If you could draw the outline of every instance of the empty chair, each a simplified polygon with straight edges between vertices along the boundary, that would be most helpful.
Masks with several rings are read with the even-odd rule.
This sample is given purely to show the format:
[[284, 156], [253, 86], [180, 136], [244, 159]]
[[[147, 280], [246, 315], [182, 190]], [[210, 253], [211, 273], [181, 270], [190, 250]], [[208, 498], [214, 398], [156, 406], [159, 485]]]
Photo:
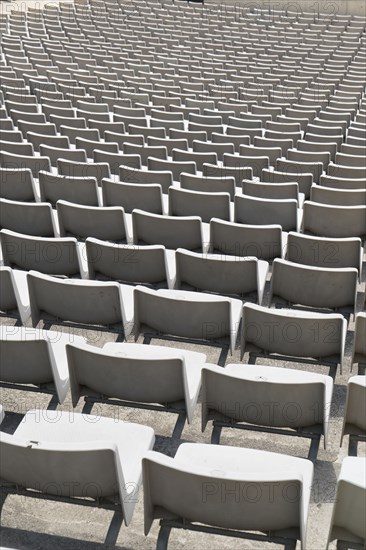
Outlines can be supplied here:
[[310, 162], [290, 160], [281, 159], [277, 159], [275, 167], [277, 171], [286, 172], [284, 173], [290, 174], [288, 173], [301, 174], [299, 175], [310, 173], [313, 175], [313, 182], [318, 183], [323, 172], [324, 167], [322, 162]]
[[100, 498], [105, 502], [105, 506], [117, 510], [122, 513], [126, 526], [130, 523], [137, 500], [129, 498], [128, 486], [134, 487], [134, 494], [138, 492], [141, 482], [141, 458], [154, 444], [154, 431], [148, 427], [104, 417], [100, 417], [97, 424], [87, 415], [74, 413], [71, 418], [70, 412], [30, 410], [12, 435], [3, 433], [1, 440], [1, 450], [2, 458], [0, 466], [1, 479], [18, 488], [41, 490], [43, 494], [50, 494], [53, 500], [58, 497], [70, 503], [84, 504], [86, 497], [96, 500], [101, 505]]
[[117, 154], [119, 151], [118, 144], [113, 142], [107, 143], [102, 143], [99, 141], [90, 140], [82, 137], [76, 137], [75, 142], [75, 147], [85, 151], [87, 159], [93, 159], [95, 149], [96, 150], [100, 150]]
[[239, 258], [231, 256], [224, 256], [216, 254], [200, 254], [181, 249], [176, 250], [176, 288], [188, 290], [196, 289], [202, 291], [213, 292], [224, 295], [246, 295], [251, 293], [255, 293], [257, 302], [261, 304], [268, 270], [268, 262], [251, 258]]
[[[98, 163], [101, 165], [104, 164], [108, 165], [111, 173], [116, 175], [119, 174], [119, 167], [122, 165], [130, 167], [132, 169], [141, 169], [141, 159], [140, 155], [134, 154], [112, 153], [105, 151], [95, 149], [93, 155], [93, 164]], [[105, 175], [104, 177], [110, 177]]]
[[[313, 439], [308, 458], [315, 460], [321, 435], [324, 435], [324, 448], [327, 446], [330, 411], [333, 388], [333, 381], [330, 376], [291, 369], [258, 365], [228, 364], [224, 369], [211, 365], [202, 369], [202, 431], [206, 429], [208, 421], [213, 420], [212, 443], [219, 443], [222, 427], [255, 429], [257, 425], [260, 431], [276, 432], [276, 428], [280, 428], [279, 433], [290, 435], [296, 434]], [[293, 401], [296, 394], [296, 403]]]
[[353, 364], [358, 364], [360, 371], [360, 367], [366, 365], [366, 341], [365, 337], [366, 327], [366, 313], [359, 313], [356, 317], [355, 331], [354, 338], [352, 356], [352, 360], [351, 369], [353, 366]]
[[326, 175], [322, 175], [320, 179], [320, 185], [326, 187], [334, 189], [343, 189], [341, 190], [348, 189], [360, 190], [366, 189], [366, 178], [349, 178], [332, 176]]
[[178, 290], [167, 290], [161, 289], [157, 291], [141, 287], [136, 287], [134, 293], [134, 327], [135, 341], [145, 328], [151, 333], [151, 329], [159, 334], [164, 334], [197, 340], [216, 340], [229, 337], [229, 344], [230, 354], [234, 352], [241, 316], [242, 304], [241, 300], [201, 293]]
[[58, 160], [61, 159], [76, 162], [87, 162], [87, 158], [84, 149], [63, 149], [47, 145], [40, 145], [40, 154], [50, 159], [51, 165], [56, 167], [58, 164]]
[[185, 172], [195, 174], [197, 170], [195, 162], [189, 161], [182, 161], [180, 162], [172, 160], [163, 160], [151, 157], [147, 158], [147, 165], [148, 171], [166, 171], [171, 172], [173, 181], [180, 182], [180, 173]]
[[274, 184], [272, 183], [256, 182], [249, 180], [243, 180], [242, 185], [242, 193], [245, 195], [257, 198], [262, 198], [272, 200], [276, 200], [295, 199], [298, 203], [300, 207], [304, 200], [304, 194], [299, 194], [297, 182], [292, 183]]
[[270, 261], [277, 257], [282, 257], [284, 249], [282, 230], [281, 225], [248, 225], [226, 222], [222, 220], [212, 219], [210, 223], [210, 252], [220, 252], [226, 255], [231, 255], [239, 257], [252, 256], [264, 260]]
[[78, 204], [89, 206], [98, 206], [99, 203], [98, 198], [97, 183], [96, 178], [90, 177], [72, 177], [52, 174], [48, 172], [40, 171], [39, 176], [40, 200], [46, 202], [56, 205], [58, 200], [64, 200]]
[[[295, 545], [297, 538], [301, 540], [302, 549], [306, 547], [306, 532], [313, 474], [313, 464], [307, 460], [265, 451], [224, 446], [193, 443], [184, 443], [179, 446], [174, 458], [155, 452], [148, 452], [143, 459], [144, 506], [145, 535], [149, 533], [153, 520], [162, 517], [160, 539], [164, 533], [164, 539], [167, 543], [171, 528], [184, 528], [229, 536], [234, 532], [236, 537], [241, 535], [240, 531], [253, 531], [270, 532], [271, 538], [264, 536], [259, 540], [272, 540], [272, 536], [281, 536], [280, 542]], [[250, 495], [261, 495], [261, 499], [254, 497], [232, 498], [233, 492], [228, 498], [228, 491], [235, 490], [240, 495], [247, 495], [250, 486]], [[297, 496], [286, 497], [290, 485]], [[276, 489], [268, 493], [268, 484]], [[209, 527], [200, 527], [197, 523]], [[267, 464], [271, 464], [270, 471]]]
[[366, 235], [366, 205], [354, 206], [330, 206], [310, 201], [305, 201], [303, 209], [304, 210], [303, 219], [303, 231], [312, 233], [319, 236], [330, 237], [338, 237], [342, 238], [351, 237], [362, 237]]
[[158, 184], [134, 184], [123, 182], [115, 182], [111, 180], [105, 179], [102, 182], [102, 193], [104, 206], [119, 206], [123, 207], [126, 213], [132, 213], [133, 209], [138, 209], [157, 214], [165, 214], [164, 200], [161, 186]]
[[131, 287], [110, 281], [97, 281], [70, 279], [62, 279], [45, 275], [35, 271], [30, 271], [27, 275], [31, 312], [32, 325], [36, 328], [41, 319], [47, 322], [65, 322], [96, 326], [106, 326], [123, 333], [126, 339], [131, 330], [133, 316], [132, 307], [132, 292]]
[[366, 175], [366, 169], [363, 165], [362, 167], [358, 166], [357, 167], [353, 166], [346, 166], [338, 164], [330, 164], [328, 168], [327, 175], [332, 176], [339, 178], [356, 179], [365, 179]]
[[89, 277], [91, 279], [112, 280], [131, 283], [147, 284], [169, 288], [174, 284], [175, 274], [175, 269], [166, 253], [165, 248], [161, 245], [142, 246], [134, 245], [118, 245], [91, 238], [86, 239], [86, 247]]
[[0, 233], [1, 246], [4, 260], [4, 264], [14, 269], [35, 270], [52, 275], [61, 275], [68, 276], [85, 277], [85, 268], [83, 267], [82, 258], [76, 239], [72, 238], [53, 238], [35, 237], [26, 235], [3, 229]]
[[57, 132], [56, 124], [50, 123], [36, 123], [19, 120], [18, 123], [18, 128], [22, 133], [24, 138], [26, 138], [28, 132], [32, 132], [45, 135], [56, 136]]
[[230, 202], [234, 200], [236, 189], [235, 179], [232, 177], [211, 177], [189, 174], [182, 172], [180, 179], [180, 185], [181, 189], [185, 189], [193, 191], [208, 193], [229, 193], [230, 197]]
[[173, 183], [173, 177], [172, 172], [168, 171], [151, 171], [148, 169], [143, 169], [139, 170], [128, 166], [121, 165], [119, 168], [119, 178], [121, 182], [129, 183], [134, 184], [157, 184], [161, 185], [162, 190], [164, 194], [168, 193], [169, 188]]
[[173, 161], [182, 162], [194, 162], [196, 166], [197, 170], [202, 171], [204, 163], [217, 164], [218, 160], [217, 154], [214, 152], [194, 152], [176, 149], [173, 149], [172, 154]]
[[5, 199], [0, 199], [0, 220], [1, 228], [11, 230], [20, 233], [37, 236], [46, 237], [52, 237], [57, 236], [57, 232], [51, 206], [49, 203], [33, 203], [13, 201]]
[[24, 326], [30, 316], [30, 307], [28, 290], [25, 271], [13, 270], [9, 267], [4, 266], [0, 266], [0, 281], [1, 285], [0, 300], [0, 311], [5, 312], [7, 316], [15, 314], [21, 321]]
[[358, 271], [354, 268], [330, 268], [307, 266], [276, 258], [273, 263], [272, 270], [270, 297], [270, 303], [272, 303], [276, 297], [280, 298], [291, 304], [299, 304], [319, 309], [326, 308], [335, 309], [353, 306], [353, 313], [355, 313], [357, 290]]
[[327, 545], [327, 550], [329, 547], [329, 543], [334, 540], [353, 546], [356, 544], [365, 544], [366, 538], [366, 527], [364, 519], [366, 512], [366, 459], [362, 457], [347, 457], [343, 459], [341, 470], [338, 479], [333, 511]]
[[[70, 150], [70, 144], [69, 140], [67, 136], [46, 136], [43, 134], [38, 134], [34, 132], [27, 132], [27, 138], [28, 142], [32, 143], [35, 151], [39, 152], [42, 145], [47, 146], [51, 146], [51, 150], [50, 152], [54, 157], [55, 153], [54, 148], [66, 150]], [[46, 156], [50, 156], [44, 151], [40, 154], [45, 154]]]
[[310, 198], [310, 193], [313, 182], [313, 175], [310, 173], [301, 174], [293, 172], [282, 172], [274, 170], [273, 171], [265, 169], [262, 172], [261, 179], [263, 182], [274, 183], [291, 183], [295, 182], [298, 183], [300, 193], [303, 193], [306, 199]]
[[251, 168], [254, 177], [260, 177], [263, 169], [269, 169], [269, 160], [268, 156], [247, 156], [224, 154], [223, 157], [223, 162], [224, 166], [239, 168]]
[[193, 140], [193, 152], [216, 154], [218, 160], [223, 160], [224, 153], [233, 154], [235, 152], [234, 148], [234, 144], [228, 139], [228, 143], [214, 143], [205, 141]]
[[114, 242], [129, 242], [130, 238], [128, 234], [124, 210], [120, 207], [88, 207], [61, 200], [60, 199], [57, 203], [57, 210], [61, 237], [76, 237], [77, 239], [84, 240], [88, 237], [93, 237]]
[[66, 334], [30, 328], [14, 327], [3, 325], [0, 332], [0, 347], [2, 360], [1, 371], [1, 382], [19, 389], [43, 391], [56, 394], [59, 404], [63, 403], [69, 389], [69, 377], [66, 353], [66, 344], [72, 342], [81, 344], [84, 340], [83, 338], [72, 334]]
[[0, 198], [8, 199], [13, 201], [32, 202], [35, 200], [35, 191], [32, 173], [30, 169], [26, 168], [17, 170], [10, 168], [0, 168]]
[[342, 152], [343, 153], [336, 153], [335, 163], [339, 165], [346, 166], [355, 167], [359, 167], [364, 169], [364, 173], [366, 174], [366, 162], [364, 156], [359, 156], [351, 154], [347, 154]]
[[317, 185], [312, 185], [311, 192], [310, 201], [325, 204], [331, 206], [354, 206], [366, 204], [366, 190], [333, 189]]
[[253, 179], [253, 171], [251, 167], [244, 166], [239, 164], [231, 166], [221, 166], [210, 164], [204, 164], [202, 172], [204, 177], [215, 177], [222, 178], [233, 177], [235, 180], [236, 186], [240, 186], [243, 179]]
[[157, 215], [135, 209], [132, 214], [133, 234], [133, 243], [142, 245], [146, 244], [151, 245], [160, 244], [164, 246], [168, 249], [184, 248], [188, 250], [201, 251], [206, 240], [203, 235], [202, 221], [198, 216], [180, 217]]
[[328, 268], [342, 268], [349, 267], [356, 268], [361, 278], [363, 252], [361, 239], [357, 238], [336, 238], [316, 237], [293, 232], [289, 232], [287, 239], [286, 259], [292, 262], [305, 265]]
[[203, 222], [209, 222], [213, 217], [230, 221], [231, 217], [230, 195], [227, 193], [207, 193], [175, 188], [172, 186], [169, 190], [169, 215], [174, 216], [200, 216]]
[[283, 231], [298, 230], [300, 222], [298, 214], [298, 201], [293, 199], [277, 200], [271, 200], [251, 197], [244, 195], [236, 195], [234, 201], [234, 222], [252, 225], [265, 225], [276, 224], [281, 225]]
[[357, 454], [357, 445], [358, 441], [365, 441], [366, 431], [366, 375], [360, 376], [354, 376], [349, 379], [347, 385], [347, 394], [345, 408], [344, 419], [342, 431], [341, 444], [342, 445], [344, 436], [349, 434], [349, 439], [348, 454]]
[[71, 143], [75, 144], [77, 138], [83, 140], [92, 141], [96, 141], [100, 140], [100, 134], [98, 129], [88, 128], [78, 128], [67, 126], [62, 125], [58, 128], [62, 136], [68, 137]]
[[110, 165], [106, 162], [94, 162], [90, 163], [86, 162], [75, 162], [68, 160], [58, 159], [57, 164], [58, 174], [70, 177], [75, 177], [96, 178], [99, 187], [104, 177], [105, 178], [110, 178], [111, 176]]
[[[164, 160], [168, 159], [167, 158], [167, 151], [166, 147], [158, 146], [150, 146], [144, 145], [132, 144], [127, 141], [123, 147], [124, 154], [129, 155], [139, 155], [141, 159], [141, 163], [146, 166], [148, 157], [152, 157]], [[123, 165], [128, 165], [128, 162], [122, 162]]]
[[34, 156], [34, 152], [33, 145], [29, 143], [22, 143], [2, 140], [1, 138], [0, 143], [0, 151], [11, 153], [17, 155]]
[[324, 359], [335, 364], [339, 363], [342, 372], [346, 331], [347, 327], [346, 319], [341, 314], [321, 313], [316, 313], [304, 311], [296, 311], [283, 309], [277, 310], [266, 308], [254, 304], [244, 303], [241, 342], [241, 359], [246, 352], [278, 354], [285, 357], [310, 358]]
[[[242, 145], [250, 145], [250, 136], [246, 135], [231, 135], [233, 134], [228, 135], [219, 133], [211, 133], [211, 139], [213, 144], [230, 144], [234, 146], [235, 152], [239, 153], [240, 147]], [[258, 138], [253, 138], [256, 139]], [[230, 151], [225, 151], [228, 152]]]
[[39, 170], [51, 171], [51, 165], [50, 160], [48, 156], [31, 156], [14, 154], [3, 151], [0, 151], [0, 167], [15, 170], [23, 169], [27, 168], [31, 170], [33, 177], [37, 178]]
[[239, 154], [243, 156], [250, 157], [250, 156], [257, 157], [268, 157], [270, 165], [275, 165], [276, 159], [282, 157], [282, 152], [281, 147], [260, 147], [256, 145], [254, 146], [245, 145], [241, 145], [239, 149]]
[[180, 411], [187, 416], [188, 422], [192, 421], [201, 384], [201, 370], [205, 363], [206, 356], [200, 353], [151, 345], [146, 356], [146, 346], [142, 344], [125, 343], [110, 343], [99, 349], [94, 346], [86, 345], [67, 345], [68, 364], [71, 377], [71, 393], [74, 407], [82, 395], [96, 399], [99, 393], [101, 399], [112, 398], [115, 404], [121, 399], [121, 404], [133, 406], [138, 403], [153, 404], [165, 404], [158, 409], [174, 412]]

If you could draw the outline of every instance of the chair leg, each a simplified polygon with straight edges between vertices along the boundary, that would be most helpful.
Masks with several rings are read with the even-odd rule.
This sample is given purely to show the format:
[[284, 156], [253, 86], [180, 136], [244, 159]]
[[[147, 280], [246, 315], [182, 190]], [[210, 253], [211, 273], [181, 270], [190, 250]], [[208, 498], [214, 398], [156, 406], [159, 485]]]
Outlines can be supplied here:
[[211, 444], [214, 444], [219, 445], [220, 443], [221, 432], [222, 430], [222, 426], [218, 425], [217, 426], [214, 422], [213, 427], [213, 428], [211, 436]]
[[167, 550], [168, 546], [169, 537], [171, 532], [171, 527], [165, 525], [161, 525], [157, 541], [156, 550]]
[[105, 545], [108, 546], [115, 546], [115, 545], [117, 541], [120, 529], [122, 524], [123, 518], [123, 514], [119, 511], [115, 511], [108, 530], [105, 541]]
[[348, 455], [353, 457], [357, 457], [358, 449], [358, 439], [355, 437], [351, 435], [349, 436]]

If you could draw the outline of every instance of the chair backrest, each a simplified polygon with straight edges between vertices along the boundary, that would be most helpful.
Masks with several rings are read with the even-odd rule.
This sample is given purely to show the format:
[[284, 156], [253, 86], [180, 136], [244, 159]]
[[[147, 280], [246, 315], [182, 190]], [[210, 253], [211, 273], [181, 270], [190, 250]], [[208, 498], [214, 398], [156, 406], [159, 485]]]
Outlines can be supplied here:
[[303, 221], [303, 231], [312, 233], [319, 236], [343, 238], [350, 237], [362, 237], [366, 235], [366, 205], [362, 206], [330, 206], [309, 201], [305, 201], [303, 209], [304, 210]]
[[305, 195], [305, 198], [310, 198], [310, 193], [311, 187], [313, 183], [313, 175], [309, 173], [281, 172], [274, 170], [272, 171], [265, 169], [262, 172], [261, 179], [263, 182], [274, 183], [288, 183], [297, 182], [299, 186], [299, 191]]
[[238, 257], [249, 256], [253, 256], [260, 259], [271, 260], [276, 257], [280, 257], [284, 254], [282, 239], [282, 229], [280, 225], [265, 225], [261, 226], [255, 225], [248, 225], [226, 222], [222, 220], [212, 219], [210, 223], [210, 247], [211, 251], [219, 251], [227, 255], [233, 255]]
[[28, 201], [33, 202], [35, 199], [32, 171], [28, 168], [17, 170], [10, 168], [0, 168], [0, 198], [10, 199], [9, 200], [26, 202]]
[[357, 375], [359, 376], [354, 376], [349, 379], [347, 385], [347, 393], [343, 425], [342, 436], [342, 441], [345, 434], [360, 435], [366, 433], [366, 376]]
[[1, 285], [0, 300], [0, 310], [7, 313], [16, 311], [21, 318], [24, 325], [29, 316], [29, 306], [27, 311], [22, 299], [22, 297], [15, 278], [13, 270], [9, 267], [4, 266], [0, 266], [0, 281]]
[[[329, 417], [330, 402], [332, 397], [333, 382], [332, 378], [328, 376], [291, 369], [254, 365], [245, 365], [241, 364], [228, 364], [224, 370], [213, 366], [203, 368], [202, 373], [202, 430], [211, 418], [231, 418], [237, 422], [246, 422], [251, 424], [272, 427], [287, 427], [292, 429], [319, 426], [323, 434], [327, 433], [327, 421]], [[267, 406], [262, 405], [267, 402]]]
[[76, 443], [69, 444], [63, 443], [46, 443], [41, 441], [33, 442], [19, 438], [14, 435], [4, 434], [0, 442], [2, 458], [0, 469], [2, 479], [30, 489], [41, 490], [46, 494], [66, 497], [70, 497], [70, 487], [72, 487], [72, 497], [83, 497], [87, 496], [93, 498], [109, 497], [118, 495], [122, 472], [118, 475], [116, 465], [116, 458], [117, 448], [115, 444], [106, 442]]
[[173, 177], [171, 171], [152, 171], [144, 169], [140, 170], [127, 166], [123, 165], [119, 167], [119, 178], [121, 182], [129, 183], [134, 184], [157, 184], [161, 185], [163, 193], [168, 193], [168, 189], [173, 183]]
[[[69, 177], [73, 177], [96, 178], [98, 185], [101, 185], [102, 179], [111, 177], [110, 165], [106, 162], [94, 162], [90, 163], [86, 162], [76, 162], [64, 159], [57, 159], [57, 167], [59, 175], [64, 175]], [[51, 171], [50, 169], [45, 171]]]
[[[189, 521], [237, 530], [273, 531], [295, 527], [297, 535], [305, 540], [306, 527], [300, 528], [302, 524], [301, 513], [302, 503], [300, 498], [290, 499], [284, 496], [290, 485], [297, 495], [303, 494], [302, 487], [302, 474], [293, 467], [286, 475], [287, 462], [279, 463], [279, 459], [273, 452], [259, 458], [258, 451], [246, 449], [243, 455], [243, 449], [221, 446], [214, 446], [214, 455], [211, 460], [207, 454], [207, 445], [186, 443], [181, 445], [174, 459], [155, 452], [148, 452], [143, 460], [144, 505], [145, 513], [145, 534], [149, 532], [153, 520], [157, 517], [175, 517], [184, 518]], [[241, 498], [227, 498], [226, 488], [229, 481], [241, 495], [247, 494], [249, 484], [255, 495], [262, 495], [262, 498], [255, 499]], [[264, 491], [268, 484], [276, 487], [276, 493], [274, 498]], [[276, 460], [276, 472], [268, 473], [268, 461]], [[240, 473], [236, 473], [232, 470], [227, 471], [231, 464], [241, 464]], [[202, 463], [205, 458], [212, 467], [205, 467]], [[223, 464], [227, 465], [223, 473]], [[310, 462], [307, 467], [312, 470]]]
[[354, 189], [356, 190], [346, 189], [333, 189], [316, 185], [312, 185], [311, 192], [310, 201], [325, 204], [329, 206], [351, 206], [366, 205], [366, 189], [362, 190]]
[[113, 352], [104, 350], [88, 345], [67, 345], [68, 366], [70, 374], [73, 405], [76, 406], [85, 388], [109, 397], [135, 402], [154, 403], [170, 403], [185, 400], [185, 362], [183, 356], [176, 350], [152, 346], [148, 357], [142, 344], [129, 343], [120, 345], [118, 351]]
[[2, 168], [6, 168], [14, 170], [24, 169], [27, 168], [31, 170], [33, 176], [37, 178], [38, 176], [38, 172], [41, 170], [51, 171], [51, 165], [50, 160], [48, 156], [30, 156], [14, 154], [3, 151], [0, 151], [0, 165]]
[[57, 210], [60, 229], [60, 236], [65, 237], [72, 236], [82, 240], [88, 237], [92, 237], [115, 242], [126, 242], [127, 238], [127, 234], [125, 216], [123, 208], [119, 207], [89, 207], [68, 202], [60, 199], [57, 203]]
[[326, 175], [322, 175], [320, 179], [320, 186], [327, 187], [337, 189], [343, 189], [341, 190], [347, 189], [362, 190], [366, 189], [366, 178], [353, 178], [339, 177]]
[[243, 180], [242, 185], [242, 193], [245, 195], [257, 198], [262, 198], [272, 200], [279, 200], [292, 199], [299, 200], [299, 191], [297, 182], [291, 183], [275, 184], [271, 183], [255, 182], [248, 180]]
[[48, 145], [40, 145], [40, 154], [48, 157], [50, 160], [52, 166], [57, 167], [59, 159], [67, 160], [75, 162], [82, 162], [82, 163], [87, 161], [87, 157], [84, 149], [62, 149], [57, 147], [53, 147]]
[[241, 305], [241, 301], [207, 294], [174, 290], [163, 290], [155, 291], [137, 286], [134, 292], [134, 330], [136, 339], [143, 325], [153, 329], [160, 333], [201, 340], [210, 340], [230, 336], [231, 342], [231, 353], [233, 349], [233, 340], [232, 336], [236, 334], [237, 327], [232, 326], [231, 317], [232, 303]]
[[164, 247], [160, 245], [144, 246], [132, 245], [118, 245], [102, 241], [92, 238], [87, 238], [86, 243], [87, 259], [90, 279], [96, 279], [100, 275], [104, 278], [106, 277], [112, 280], [137, 283], [147, 283], [152, 284], [165, 283], [167, 286], [167, 273], [165, 253]]
[[357, 362], [366, 362], [366, 341], [365, 337], [366, 327], [366, 313], [360, 312], [356, 317], [355, 331], [353, 349], [353, 359], [352, 363]]
[[42, 312], [46, 313], [47, 318], [92, 325], [111, 325], [123, 323], [123, 310], [120, 287], [119, 283], [69, 279], [64, 280], [39, 273], [31, 270], [27, 276], [31, 309], [32, 324], [35, 328], [42, 317]]
[[298, 230], [298, 205], [297, 200], [292, 199], [276, 200], [271, 200], [251, 197], [244, 195], [236, 195], [234, 201], [234, 222], [239, 223], [258, 225], [264, 225], [277, 224], [281, 225], [283, 231]]
[[180, 177], [180, 181], [181, 189], [209, 193], [229, 193], [231, 202], [234, 198], [236, 189], [235, 179], [232, 177], [205, 177], [197, 175], [188, 174], [183, 172]]
[[180, 182], [180, 174], [183, 172], [189, 172], [187, 173], [195, 174], [197, 170], [195, 162], [189, 161], [181, 161], [181, 162], [169, 160], [163, 160], [152, 157], [149, 157], [147, 162], [148, 170], [151, 171], [167, 171], [171, 172], [174, 181]]
[[239, 258], [231, 256], [223, 256], [216, 254], [200, 254], [191, 252], [186, 250], [178, 249], [176, 252], [176, 288], [184, 288], [185, 283], [196, 289], [223, 294], [236, 294], [241, 295], [258, 291], [258, 286], [257, 259], [253, 258]]
[[163, 214], [163, 198], [161, 185], [157, 184], [135, 184], [123, 182], [117, 182], [107, 179], [103, 179], [102, 186], [103, 206], [119, 206], [123, 207], [126, 213], [132, 213], [133, 209], [138, 209], [157, 214]]
[[133, 230], [133, 238], [135, 244], [161, 244], [169, 249], [184, 248], [188, 250], [201, 250], [203, 245], [202, 240], [202, 222], [200, 218], [196, 216], [185, 217], [163, 216], [152, 214], [138, 210], [134, 210], [132, 214]]
[[16, 269], [35, 270], [52, 275], [80, 276], [80, 263], [77, 243], [76, 239], [68, 238], [64, 239], [54, 238], [35, 237], [26, 235], [3, 229], [0, 233], [1, 246], [5, 265]]
[[60, 403], [64, 401], [69, 389], [69, 378], [66, 365], [66, 350], [65, 346], [68, 342], [81, 343], [84, 339], [74, 335], [23, 327], [18, 328], [3, 326], [0, 332], [0, 345], [2, 361], [1, 372], [1, 382], [39, 385], [53, 383]]
[[206, 177], [220, 177], [218, 178], [234, 177], [237, 186], [241, 186], [242, 179], [253, 179], [253, 170], [249, 167], [245, 167], [241, 165], [235, 166], [220, 166], [211, 164], [203, 163], [203, 176]]
[[[364, 519], [366, 512], [366, 491], [365, 458], [361, 457], [347, 457], [343, 459], [341, 470], [337, 482], [337, 488], [328, 539], [327, 550], [329, 547], [329, 542], [336, 539], [352, 543], [356, 540], [364, 541], [366, 538], [366, 527]], [[349, 514], [351, 504], [353, 512]]]
[[37, 236], [47, 237], [51, 237], [55, 236], [55, 231], [51, 205], [48, 203], [32, 203], [12, 201], [5, 199], [0, 199], [0, 223], [2, 228], [11, 230], [20, 233]]
[[274, 296], [280, 297], [290, 303], [303, 305], [316, 308], [329, 308], [333, 309], [352, 305], [354, 308], [356, 303], [358, 272], [356, 268], [330, 268], [307, 266], [277, 258], [273, 261], [271, 282], [270, 301], [271, 304]]
[[328, 314], [312, 313], [304, 311], [282, 310], [275, 310], [252, 304], [245, 303], [243, 313], [242, 336], [241, 348], [242, 354], [253, 345], [256, 349], [291, 357], [303, 357], [324, 358], [330, 356], [336, 356], [338, 362], [342, 365], [343, 360], [346, 330], [346, 320], [341, 314]]
[[230, 222], [230, 195], [227, 193], [207, 193], [176, 188], [172, 186], [169, 190], [169, 214], [172, 216], [200, 216], [203, 222], [208, 222], [213, 218], [224, 219]]
[[41, 201], [46, 201], [54, 205], [60, 200], [65, 200], [69, 202], [89, 206], [98, 206], [99, 202], [98, 198], [97, 183], [96, 179], [92, 177], [74, 177], [58, 175], [42, 171], [39, 174], [39, 179], [40, 195]]
[[287, 240], [287, 246], [286, 259], [292, 262], [311, 266], [330, 268], [337, 268], [352, 267], [358, 269], [360, 276], [362, 267], [362, 243], [360, 238], [336, 238], [316, 237], [293, 232], [289, 232]]

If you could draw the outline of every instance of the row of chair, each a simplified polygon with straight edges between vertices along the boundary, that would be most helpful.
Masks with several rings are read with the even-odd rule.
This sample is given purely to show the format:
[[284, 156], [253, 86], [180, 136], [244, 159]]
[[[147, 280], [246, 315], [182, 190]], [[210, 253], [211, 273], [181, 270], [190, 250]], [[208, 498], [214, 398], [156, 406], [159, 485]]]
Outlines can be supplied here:
[[264, 350], [292, 357], [326, 357], [335, 356], [335, 362], [342, 364], [343, 360], [346, 329], [346, 320], [342, 315], [335, 313], [321, 313], [283, 309], [276, 310], [249, 303], [242, 304], [240, 299], [219, 295], [180, 290], [164, 289], [153, 290], [142, 286], [133, 287], [112, 282], [69, 279], [64, 280], [32, 271], [23, 273], [3, 266], [0, 271], [5, 294], [1, 308], [9, 311], [18, 310], [24, 324], [31, 315], [33, 326], [37, 326], [41, 318], [51, 323], [62, 321], [97, 327], [106, 326], [110, 330], [118, 330], [127, 339], [132, 332], [136, 339], [146, 326], [155, 333], [171, 335], [192, 339], [219, 341], [223, 338], [229, 338], [230, 353], [234, 351], [242, 313], [241, 356], [246, 351]]
[[[82, 240], [88, 237], [93, 237], [118, 242], [129, 242], [151, 244], [163, 244], [168, 248], [184, 247], [190, 249], [201, 249], [203, 244], [210, 242], [207, 223], [217, 219], [232, 225], [280, 226], [283, 231], [299, 231], [321, 237], [336, 238], [366, 238], [366, 224], [365, 205], [351, 206], [330, 206], [312, 201], [304, 201], [303, 209], [299, 209], [297, 199], [272, 199], [257, 198], [247, 195], [235, 195], [234, 204], [234, 223], [225, 214], [224, 209], [230, 210], [229, 194], [208, 194], [194, 191], [171, 188], [169, 192], [170, 216], [133, 208], [131, 217], [120, 205], [102, 207], [86, 206], [62, 200], [56, 201], [57, 210], [52, 209], [51, 203], [29, 203], [4, 199], [0, 199], [1, 216], [1, 227], [21, 233], [43, 237], [72, 236]], [[120, 195], [127, 191], [127, 202], [134, 201], [134, 195], [139, 196], [138, 189], [112, 185], [106, 182], [107, 191]], [[187, 234], [196, 234], [193, 245], [182, 233], [177, 237], [177, 228], [182, 224], [186, 226]], [[151, 228], [147, 235], [142, 226]], [[154, 196], [161, 199], [161, 192]], [[165, 232], [170, 226], [170, 233]]]
[[[68, 412], [30, 410], [12, 436], [2, 432], [1, 445], [1, 477], [7, 484], [9, 491], [14, 485], [28, 496], [42, 494], [80, 504], [89, 496], [92, 506], [96, 500], [107, 508], [118, 510], [127, 527], [131, 521], [142, 482], [144, 487], [144, 503], [145, 535], [149, 533], [154, 520], [162, 517], [160, 537], [164, 532], [166, 549], [171, 528], [194, 529], [196, 523], [210, 526], [208, 532], [230, 535], [234, 531], [254, 531], [269, 532], [271, 539], [288, 544], [300, 539], [302, 548], [306, 547], [307, 525], [313, 476], [313, 464], [309, 461], [272, 452], [215, 445], [188, 443], [181, 444], [174, 458], [150, 450], [154, 443], [154, 431], [148, 427], [100, 417], [97, 425], [85, 415], [74, 414], [71, 421]], [[347, 457], [342, 464], [327, 544], [334, 539], [363, 541], [365, 537], [364, 519], [365, 507], [365, 458]], [[349, 515], [349, 501], [355, 504], [355, 514]], [[241, 498], [232, 498], [233, 490]], [[269, 461], [272, 469], [268, 475]]]
[[[216, 293], [222, 295], [238, 295], [242, 297], [255, 292], [257, 303], [262, 303], [269, 267], [268, 262], [252, 256], [241, 257], [208, 253], [202, 254], [179, 248], [175, 252], [167, 250], [161, 245], [144, 246], [132, 245], [118, 245], [91, 238], [87, 238], [84, 249], [74, 238], [53, 239], [30, 237], [2, 229], [0, 237], [5, 265], [14, 269], [35, 270], [49, 275], [96, 280], [109, 280], [127, 283], [137, 283], [172, 289], [197, 290]], [[272, 264], [269, 306], [280, 298], [286, 303], [299, 304], [310, 307], [338, 309], [351, 306], [356, 313], [357, 291], [360, 273], [355, 267], [317, 267], [303, 264], [304, 257], [295, 262], [275, 257]], [[295, 234], [289, 234], [291, 253], [297, 254], [296, 243], [313, 245]], [[360, 244], [351, 240], [341, 243], [350, 249], [355, 248], [355, 259], [360, 261]], [[334, 252], [338, 243], [333, 243]]]

